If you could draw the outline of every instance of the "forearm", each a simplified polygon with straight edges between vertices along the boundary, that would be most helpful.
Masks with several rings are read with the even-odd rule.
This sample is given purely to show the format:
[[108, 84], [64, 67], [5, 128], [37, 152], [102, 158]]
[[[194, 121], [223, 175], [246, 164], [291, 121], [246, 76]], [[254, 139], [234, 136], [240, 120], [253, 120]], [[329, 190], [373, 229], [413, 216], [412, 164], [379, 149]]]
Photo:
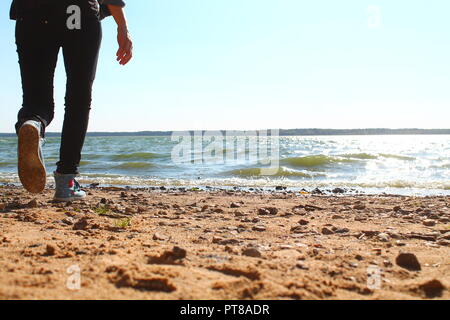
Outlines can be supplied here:
[[127, 22], [124, 10], [122, 7], [114, 5], [108, 5], [108, 8], [116, 23], [118, 27], [118, 29], [123, 29], [127, 30], [128, 29]]

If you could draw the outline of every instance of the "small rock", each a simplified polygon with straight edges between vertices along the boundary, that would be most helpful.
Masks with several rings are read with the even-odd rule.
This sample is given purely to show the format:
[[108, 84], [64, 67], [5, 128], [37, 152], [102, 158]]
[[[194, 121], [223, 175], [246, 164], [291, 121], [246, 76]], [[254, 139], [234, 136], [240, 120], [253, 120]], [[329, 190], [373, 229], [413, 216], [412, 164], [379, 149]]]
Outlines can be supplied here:
[[30, 208], [36, 208], [38, 207], [38, 203], [36, 199], [33, 199], [27, 203], [27, 207]]
[[88, 225], [88, 222], [86, 218], [80, 218], [73, 226], [73, 230], [83, 230], [87, 229]]
[[136, 210], [131, 207], [126, 207], [125, 209], [125, 213], [128, 214], [132, 214], [136, 213]]
[[236, 217], [243, 217], [249, 215], [240, 211], [235, 211], [234, 214]]
[[296, 263], [296, 267], [303, 270], [309, 270], [309, 266], [308, 268], [303, 262], [299, 261]]
[[339, 215], [335, 214], [330, 218], [335, 219], [343, 219], [343, 217]]
[[240, 206], [240, 204], [235, 202], [233, 202], [230, 204], [230, 208], [239, 208]]
[[440, 236], [439, 235], [439, 239], [443, 239], [450, 240], [450, 231], [448, 232], [447, 232], [443, 234]]
[[450, 246], [450, 240], [440, 239], [442, 240], [438, 240], [437, 243], [438, 245], [443, 246]]
[[345, 228], [335, 228], [337, 229], [333, 231], [336, 233], [348, 233], [350, 230], [349, 229], [344, 227]]
[[366, 209], [366, 206], [363, 204], [357, 204], [353, 206], [353, 209], [358, 210], [362, 210]]
[[0, 211], [4, 210], [6, 207], [6, 203], [0, 203]]
[[237, 239], [229, 238], [224, 239], [226, 238], [217, 237], [213, 237], [213, 241], [212, 242], [217, 244], [224, 245], [235, 245], [240, 243], [241, 242]]
[[242, 250], [242, 255], [251, 257], [260, 258], [261, 256], [261, 252], [255, 248], [246, 248]]
[[299, 224], [303, 226], [309, 224], [309, 221], [304, 219], [300, 219], [302, 220], [299, 220]]
[[380, 241], [385, 242], [389, 242], [390, 240], [390, 236], [386, 233], [380, 233], [377, 235], [377, 239]]
[[253, 227], [252, 230], [262, 232], [266, 230], [266, 227], [259, 225], [257, 225]]
[[65, 218], [64, 218], [60, 221], [63, 222], [65, 224], [69, 225], [73, 225], [75, 221], [72, 217], [67, 217]]
[[399, 253], [399, 254], [396, 258], [396, 264], [403, 268], [407, 269], [411, 271], [419, 271], [421, 270], [421, 266], [416, 256], [412, 253]]
[[345, 193], [345, 190], [342, 188], [336, 187], [338, 188], [335, 188], [331, 191], [336, 194], [340, 194]]
[[426, 226], [427, 226], [431, 227], [436, 225], [436, 222], [434, 220], [430, 219], [427, 219], [423, 221], [423, 225]]
[[52, 245], [47, 245], [46, 248], [45, 255], [49, 256], [53, 256], [55, 254], [56, 250], [56, 248]]
[[259, 208], [258, 210], [258, 214], [261, 215], [268, 215], [271, 213], [265, 208]]
[[223, 242], [223, 238], [218, 236], [214, 236], [212, 240], [212, 243], [216, 243], [217, 244], [221, 242], [222, 240]]
[[327, 227], [323, 227], [321, 230], [321, 233], [325, 235], [329, 235], [334, 234], [334, 232], [328, 228]]
[[438, 280], [434, 279], [427, 282], [419, 286], [419, 289], [422, 290], [427, 298], [432, 298], [441, 297], [443, 292], [445, 289], [444, 285]]
[[152, 239], [156, 241], [163, 241], [167, 240], [167, 237], [166, 236], [156, 232], [153, 236]]
[[385, 267], [391, 267], [394, 265], [388, 260], [384, 260], [383, 263]]

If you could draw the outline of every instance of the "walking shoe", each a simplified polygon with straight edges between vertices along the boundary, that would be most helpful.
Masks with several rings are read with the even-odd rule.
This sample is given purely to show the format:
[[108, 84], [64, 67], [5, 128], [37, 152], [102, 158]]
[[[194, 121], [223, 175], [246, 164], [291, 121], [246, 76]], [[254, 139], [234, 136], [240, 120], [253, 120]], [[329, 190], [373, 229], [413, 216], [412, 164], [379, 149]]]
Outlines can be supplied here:
[[41, 123], [33, 120], [27, 120], [20, 128], [18, 134], [18, 170], [20, 181], [26, 190], [32, 193], [40, 193], [45, 189], [46, 179], [46, 172], [45, 165], [42, 153], [42, 146], [43, 140], [41, 137]]
[[71, 201], [86, 198], [86, 192], [82, 191], [79, 183], [75, 180], [76, 174], [61, 174], [55, 171], [54, 170], [55, 186], [55, 191], [54, 200], [59, 201]]

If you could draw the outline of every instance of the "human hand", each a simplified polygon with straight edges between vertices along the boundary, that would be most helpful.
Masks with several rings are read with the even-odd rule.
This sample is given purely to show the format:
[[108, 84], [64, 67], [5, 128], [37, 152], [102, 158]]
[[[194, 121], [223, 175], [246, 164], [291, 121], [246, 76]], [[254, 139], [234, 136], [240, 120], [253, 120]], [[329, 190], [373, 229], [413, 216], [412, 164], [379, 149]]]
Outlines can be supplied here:
[[128, 30], [126, 26], [122, 27], [118, 27], [117, 41], [118, 41], [119, 48], [116, 54], [116, 59], [119, 63], [121, 65], [125, 65], [131, 60], [133, 51], [133, 46], [131, 38], [128, 32]]

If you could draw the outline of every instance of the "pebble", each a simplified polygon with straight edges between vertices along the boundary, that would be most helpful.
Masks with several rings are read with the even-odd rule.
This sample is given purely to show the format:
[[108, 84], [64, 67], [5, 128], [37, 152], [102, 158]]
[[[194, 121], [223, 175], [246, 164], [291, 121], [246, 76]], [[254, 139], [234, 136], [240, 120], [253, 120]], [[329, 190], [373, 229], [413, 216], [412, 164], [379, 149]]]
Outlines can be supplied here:
[[304, 219], [300, 219], [302, 220], [299, 220], [299, 224], [304, 226], [305, 225], [309, 224], [309, 221]]
[[63, 218], [61, 221], [65, 224], [69, 225], [73, 225], [75, 221], [72, 217], [65, 217], [67, 218]]
[[56, 249], [53, 245], [49, 245], [49, 243], [46, 247], [45, 255], [49, 256], [53, 256], [55, 254], [56, 250]]
[[27, 207], [30, 208], [36, 208], [38, 207], [38, 203], [36, 199], [33, 199], [27, 203]]
[[364, 204], [357, 204], [353, 206], [353, 209], [359, 210], [363, 210], [367, 208], [366, 207]]
[[438, 240], [437, 243], [438, 245], [443, 246], [450, 246], [450, 240], [440, 239], [442, 240]]
[[436, 225], [436, 222], [434, 220], [430, 219], [427, 219], [423, 221], [423, 225], [426, 226], [427, 226], [431, 227]]
[[251, 248], [247, 248], [243, 249], [242, 254], [242, 255], [252, 257], [258, 258], [261, 257], [261, 253], [258, 249], [250, 247]]
[[364, 259], [361, 255], [357, 254], [356, 256], [355, 254], [355, 259], [359, 261], [365, 260]]
[[439, 239], [443, 239], [450, 240], [450, 231], [448, 232], [447, 232], [443, 234], [440, 236], [439, 235]]
[[389, 242], [390, 240], [390, 236], [386, 233], [380, 233], [377, 235], [377, 239], [380, 241], [385, 242]]
[[85, 230], [87, 227], [88, 226], [88, 222], [86, 218], [81, 218], [74, 224], [73, 229], [74, 230]]
[[6, 207], [6, 203], [0, 203], [0, 210], [4, 210]]
[[230, 204], [230, 208], [239, 208], [241, 205], [239, 203], [233, 202]]
[[338, 188], [335, 188], [331, 191], [336, 194], [340, 194], [345, 193], [345, 190], [341, 188], [337, 187]]
[[396, 258], [396, 264], [401, 267], [407, 269], [411, 271], [419, 271], [421, 270], [421, 266], [415, 254], [411, 253], [399, 253], [399, 254]]
[[266, 230], [266, 227], [265, 226], [257, 225], [253, 227], [252, 230], [261, 232]]
[[309, 266], [308, 268], [303, 262], [299, 261], [296, 263], [296, 267], [303, 270], [309, 270]]
[[441, 297], [444, 290], [445, 290], [445, 286], [438, 280], [434, 279], [424, 283], [419, 286], [419, 289], [422, 290], [427, 298], [432, 298]]
[[268, 210], [265, 208], [259, 208], [258, 211], [258, 215], [268, 215], [270, 214], [269, 210]]
[[153, 236], [152, 239], [156, 241], [163, 241], [167, 240], [167, 237], [166, 236], [156, 232]]
[[343, 219], [343, 217], [339, 215], [335, 214], [330, 218], [335, 219]]
[[345, 228], [335, 228], [337, 229], [333, 231], [336, 233], [348, 233], [350, 230], [349, 229], [344, 227]]
[[334, 234], [334, 232], [326, 227], [324, 227], [321, 229], [321, 233], [325, 235], [329, 235]]
[[132, 214], [136, 213], [136, 210], [131, 207], [126, 207], [125, 209], [125, 213], [128, 214]]

